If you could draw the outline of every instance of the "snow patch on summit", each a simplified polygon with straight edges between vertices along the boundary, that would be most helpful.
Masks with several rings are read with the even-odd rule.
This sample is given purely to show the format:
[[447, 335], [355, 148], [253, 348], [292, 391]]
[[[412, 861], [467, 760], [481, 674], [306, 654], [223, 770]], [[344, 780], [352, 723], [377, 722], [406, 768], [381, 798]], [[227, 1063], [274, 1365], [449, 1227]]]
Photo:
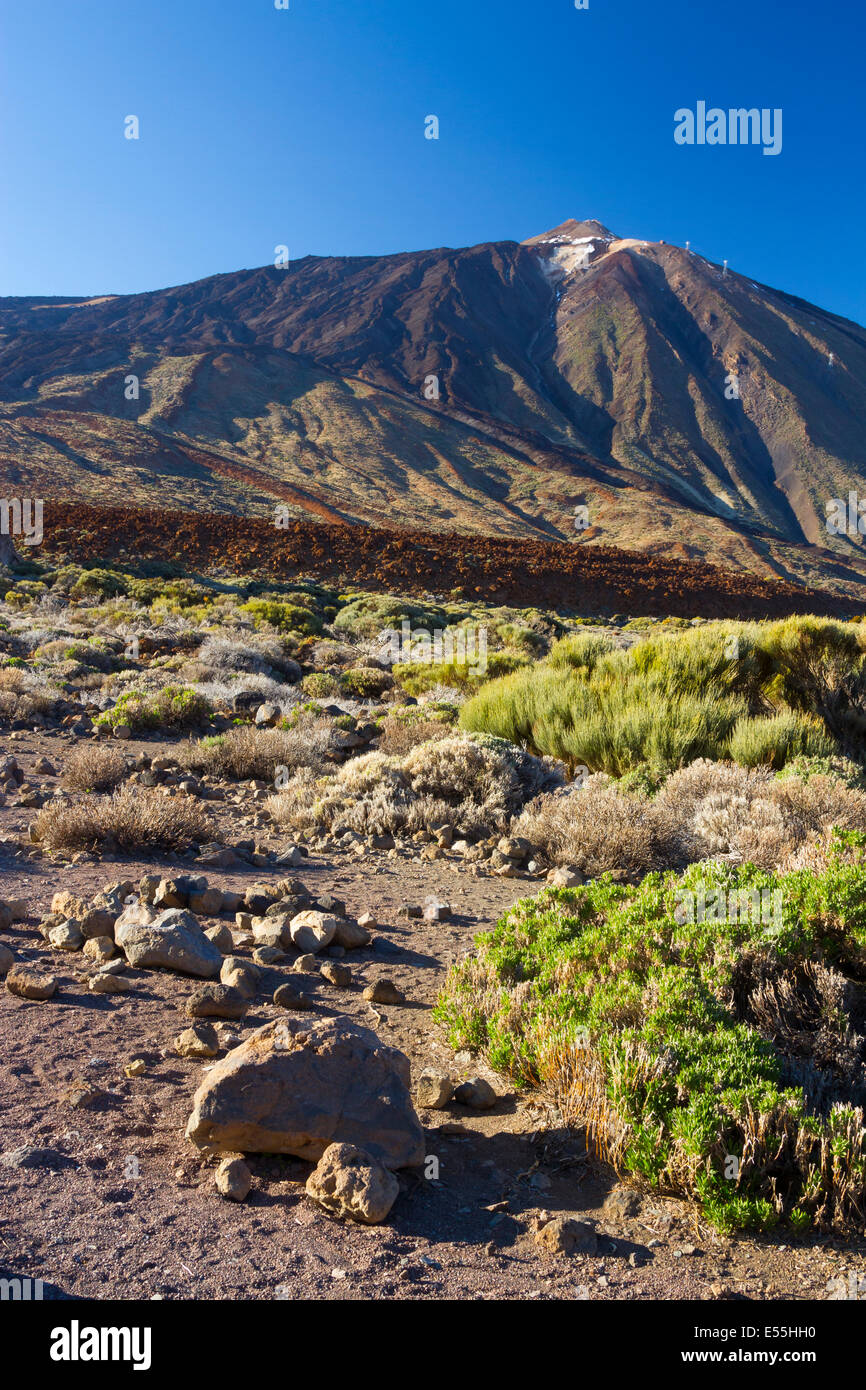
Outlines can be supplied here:
[[599, 254], [604, 254], [613, 238], [609, 236], [587, 236], [574, 238], [561, 237], [536, 244], [542, 256], [541, 267], [544, 274], [551, 282], [556, 283], [576, 271], [586, 269]]

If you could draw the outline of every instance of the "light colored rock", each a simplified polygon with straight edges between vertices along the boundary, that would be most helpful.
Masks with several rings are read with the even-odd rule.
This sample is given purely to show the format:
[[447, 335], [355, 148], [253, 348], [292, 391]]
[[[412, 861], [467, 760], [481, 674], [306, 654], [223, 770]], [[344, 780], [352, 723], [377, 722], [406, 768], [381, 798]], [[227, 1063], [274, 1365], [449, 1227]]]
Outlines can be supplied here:
[[282, 962], [286, 959], [286, 953], [281, 947], [268, 945], [256, 947], [253, 951], [253, 960], [257, 965], [266, 966]]
[[553, 886], [569, 888], [582, 885], [584, 881], [582, 874], [574, 867], [561, 866], [551, 870], [547, 875], [547, 879]]
[[59, 916], [64, 919], [70, 919], [81, 920], [89, 910], [89, 905], [85, 899], [64, 890], [53, 893], [50, 908], [51, 914]]
[[205, 934], [223, 955], [229, 955], [234, 950], [234, 939], [230, 929], [224, 922], [205, 929]]
[[595, 1255], [598, 1250], [598, 1239], [594, 1230], [588, 1224], [563, 1216], [555, 1216], [543, 1224], [535, 1233], [535, 1238], [548, 1254], [567, 1255], [580, 1254]]
[[252, 1184], [252, 1174], [246, 1162], [240, 1157], [231, 1158], [227, 1157], [219, 1165], [215, 1174], [215, 1186], [221, 1195], [231, 1200], [242, 1202], [248, 1197]]
[[341, 946], [345, 949], [356, 949], [368, 944], [371, 939], [371, 933], [365, 920], [365, 916], [374, 927], [375, 921], [370, 914], [363, 914], [357, 921], [347, 918], [338, 918], [333, 938], [332, 944]]
[[389, 1168], [420, 1165], [425, 1155], [424, 1135], [409, 1095], [409, 1062], [402, 1053], [382, 1043], [370, 1030], [345, 1017], [305, 1019], [287, 1017], [263, 1026], [213, 1067], [196, 1093], [186, 1136], [198, 1147], [209, 1152], [285, 1152], [317, 1163], [332, 1142], [354, 1143]]
[[148, 904], [152, 903], [161, 879], [156, 875], [146, 875], [141, 878], [138, 887], [138, 891], [141, 901]]
[[255, 966], [236, 956], [227, 956], [223, 961], [220, 973], [220, 979], [221, 983], [236, 990], [248, 999], [254, 998], [259, 981], [259, 972]]
[[313, 1006], [314, 1000], [313, 995], [294, 982], [288, 981], [278, 987], [273, 996], [273, 1003], [279, 1007], [294, 1011], [309, 1011]]
[[131, 992], [132, 986], [131, 982], [123, 976], [104, 969], [90, 978], [89, 985], [90, 991], [99, 994], [118, 994]]
[[216, 846], [207, 850], [203, 850], [196, 862], [203, 867], [218, 868], [222, 869], [234, 867], [241, 863], [240, 858], [232, 848], [224, 846]]
[[50, 929], [48, 935], [49, 942], [54, 950], [69, 952], [78, 952], [83, 948], [84, 938], [78, 923], [70, 920]]
[[29, 967], [15, 964], [6, 974], [6, 987], [9, 992], [23, 999], [42, 1001], [50, 999], [57, 989], [57, 979], [52, 975], [47, 975]]
[[164, 968], [202, 978], [209, 978], [218, 975], [222, 962], [222, 955], [218, 949], [205, 935], [195, 917], [186, 910], [168, 909], [153, 917], [151, 910], [140, 904], [126, 908], [115, 924], [115, 941], [123, 950], [130, 964], [142, 968]]
[[197, 1059], [209, 1059], [215, 1057], [219, 1050], [219, 1040], [215, 1027], [205, 1022], [197, 1022], [179, 1034], [174, 1043], [175, 1049], [179, 1056]]
[[316, 956], [310, 953], [305, 953], [300, 955], [294, 960], [292, 968], [294, 972], [306, 974], [318, 974], [320, 968]]
[[261, 917], [253, 917], [252, 922], [252, 928], [254, 939], [257, 945], [264, 946], [277, 946], [282, 947], [292, 942], [288, 932], [288, 924], [284, 925], [280, 919]]
[[83, 952], [85, 956], [99, 964], [112, 958], [115, 954], [116, 949], [114, 941], [109, 936], [98, 936], [87, 939], [84, 943]]
[[102, 906], [90, 906], [79, 919], [82, 935], [87, 939], [94, 937], [113, 935], [115, 918], [122, 905], [118, 904], [117, 911], [111, 911]]
[[350, 987], [352, 976], [349, 967], [333, 960], [325, 960], [321, 966], [320, 975], [327, 981], [335, 987], [344, 989]]
[[221, 890], [215, 887], [209, 887], [201, 891], [190, 894], [189, 901], [189, 908], [192, 912], [206, 916], [216, 916], [223, 910], [223, 894]]
[[188, 894], [183, 891], [181, 887], [176, 881], [163, 878], [158, 883], [153, 900], [154, 907], [162, 910], [170, 908], [184, 908], [188, 906]]
[[380, 1163], [368, 1152], [349, 1143], [334, 1143], [327, 1148], [306, 1183], [306, 1194], [320, 1206], [331, 1213], [365, 1224], [378, 1224], [386, 1219], [399, 1193], [399, 1182], [391, 1171]]
[[0, 945], [0, 976], [5, 976], [15, 963], [15, 959], [13, 953], [4, 945]]
[[425, 903], [423, 910], [423, 920], [436, 922], [449, 921], [452, 915], [452, 910], [449, 904], [438, 899], [433, 898], [429, 898]]
[[523, 860], [532, 852], [532, 845], [525, 837], [511, 837], [505, 836], [498, 841], [497, 848], [500, 853], [512, 859]]
[[416, 1101], [419, 1107], [427, 1109], [444, 1109], [449, 1103], [453, 1095], [454, 1087], [448, 1074], [435, 1068], [425, 1068], [418, 1077], [416, 1088]]
[[316, 910], [309, 909], [299, 913], [291, 919], [290, 926], [291, 941], [300, 952], [316, 954], [330, 945], [334, 939], [338, 924], [338, 918]]
[[404, 996], [391, 979], [381, 979], [364, 988], [363, 998], [370, 1002], [380, 1003], [390, 1005], [398, 1005], [405, 1002]]
[[249, 1003], [248, 999], [238, 990], [221, 983], [209, 983], [196, 988], [187, 1000], [186, 1009], [187, 1014], [195, 1018], [206, 1018], [239, 1019], [246, 1013]]

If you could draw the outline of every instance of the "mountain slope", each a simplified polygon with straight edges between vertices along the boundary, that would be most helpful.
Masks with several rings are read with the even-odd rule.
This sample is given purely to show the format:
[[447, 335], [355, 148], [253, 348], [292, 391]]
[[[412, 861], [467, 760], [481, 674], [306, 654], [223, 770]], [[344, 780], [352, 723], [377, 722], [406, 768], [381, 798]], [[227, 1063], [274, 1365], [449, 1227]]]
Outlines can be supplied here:
[[[308, 518], [601, 543], [695, 558], [866, 595], [862, 539], [829, 535], [824, 524], [827, 499], [866, 489], [866, 330], [669, 245], [620, 239], [597, 222], [568, 222], [523, 244], [508, 242], [382, 257], [304, 259], [283, 270], [266, 266], [146, 294], [79, 300], [0, 299], [0, 467], [7, 492], [265, 515], [279, 502]], [[588, 507], [589, 529], [575, 533], [573, 515], [577, 503]], [[131, 375], [139, 379], [138, 399], [126, 399]]]

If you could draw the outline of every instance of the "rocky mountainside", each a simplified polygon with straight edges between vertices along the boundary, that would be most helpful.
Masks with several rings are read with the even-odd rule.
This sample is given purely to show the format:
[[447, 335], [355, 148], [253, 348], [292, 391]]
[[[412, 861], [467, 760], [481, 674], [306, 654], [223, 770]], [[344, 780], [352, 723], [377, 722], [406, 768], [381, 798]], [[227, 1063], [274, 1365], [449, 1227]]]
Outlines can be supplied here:
[[0, 467], [7, 493], [87, 502], [267, 516], [281, 502], [296, 517], [610, 545], [714, 563], [866, 597], [866, 566], [861, 537], [827, 532], [827, 501], [866, 491], [866, 329], [675, 246], [618, 238], [597, 222], [567, 222], [522, 244], [504, 242], [379, 257], [306, 258], [287, 267], [245, 270], [146, 294], [69, 299], [0, 299]]

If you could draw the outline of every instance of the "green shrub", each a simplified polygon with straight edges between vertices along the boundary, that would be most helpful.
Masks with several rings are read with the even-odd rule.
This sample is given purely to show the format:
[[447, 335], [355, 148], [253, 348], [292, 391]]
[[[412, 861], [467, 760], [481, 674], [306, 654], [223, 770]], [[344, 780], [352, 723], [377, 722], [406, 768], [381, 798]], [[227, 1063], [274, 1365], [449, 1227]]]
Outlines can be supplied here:
[[779, 770], [792, 759], [800, 757], [819, 758], [831, 758], [837, 749], [834, 741], [814, 719], [808, 719], [791, 711], [784, 711], [772, 717], [748, 717], [737, 721], [730, 738], [729, 749], [731, 758], [743, 766], [752, 767], [767, 765]]
[[[699, 757], [718, 759], [735, 755], [778, 764], [785, 756], [843, 754], [864, 760], [866, 717], [866, 629], [822, 619], [796, 618], [769, 624], [716, 624], [670, 633], [657, 631], [627, 650], [617, 649], [604, 635], [572, 635], [555, 644], [545, 661], [484, 685], [462, 710], [461, 725], [468, 730], [484, 730], [593, 770], [620, 776], [647, 761], [673, 768]], [[736, 755], [730, 743], [736, 729]]]
[[96, 598], [107, 599], [126, 593], [126, 585], [122, 576], [109, 570], [95, 568], [82, 570], [67, 592], [74, 599]]
[[133, 731], [164, 729], [179, 730], [194, 728], [209, 719], [213, 711], [205, 697], [191, 689], [175, 686], [166, 686], [154, 695], [131, 690], [120, 697], [114, 707], [97, 718], [94, 723], [114, 728], [125, 725]]
[[347, 595], [332, 625], [335, 632], [344, 632], [356, 637], [371, 638], [388, 629], [400, 629], [403, 621], [408, 621], [412, 629], [420, 628], [430, 631], [445, 626], [446, 616], [443, 609], [435, 606], [423, 606], [416, 601], [378, 594]]
[[441, 686], [462, 690], [476, 690], [492, 680], [529, 666], [529, 659], [521, 654], [497, 651], [488, 654], [485, 662], [455, 660], [424, 662], [407, 662], [395, 664], [392, 673], [398, 684], [408, 693], [416, 696]]
[[693, 864], [683, 875], [649, 873], [638, 889], [619, 885], [607, 875], [575, 890], [548, 889], [513, 906], [490, 935], [477, 937], [478, 954], [453, 967], [435, 1012], [454, 1046], [483, 1050], [492, 1065], [523, 1083], [550, 1087], [568, 1122], [585, 1125], [593, 1146], [616, 1166], [658, 1189], [696, 1198], [709, 1219], [725, 1230], [789, 1219], [796, 1226], [862, 1221], [866, 1188], [866, 1136], [863, 1113], [862, 1041], [853, 1026], [859, 991], [845, 982], [859, 976], [866, 939], [866, 835], [837, 836], [837, 848], [826, 870], [777, 876], [747, 865]]
[[393, 678], [389, 672], [374, 668], [355, 668], [344, 671], [339, 678], [339, 688], [345, 694], [360, 699], [376, 699], [393, 685]]
[[311, 672], [304, 676], [300, 684], [302, 690], [304, 694], [315, 699], [325, 699], [337, 695], [340, 688], [338, 679], [333, 675], [327, 672]]
[[321, 633], [323, 625], [322, 620], [313, 612], [297, 604], [272, 599], [254, 598], [242, 605], [240, 611], [253, 617], [257, 624], [266, 623], [283, 633], [292, 633], [309, 636]]

